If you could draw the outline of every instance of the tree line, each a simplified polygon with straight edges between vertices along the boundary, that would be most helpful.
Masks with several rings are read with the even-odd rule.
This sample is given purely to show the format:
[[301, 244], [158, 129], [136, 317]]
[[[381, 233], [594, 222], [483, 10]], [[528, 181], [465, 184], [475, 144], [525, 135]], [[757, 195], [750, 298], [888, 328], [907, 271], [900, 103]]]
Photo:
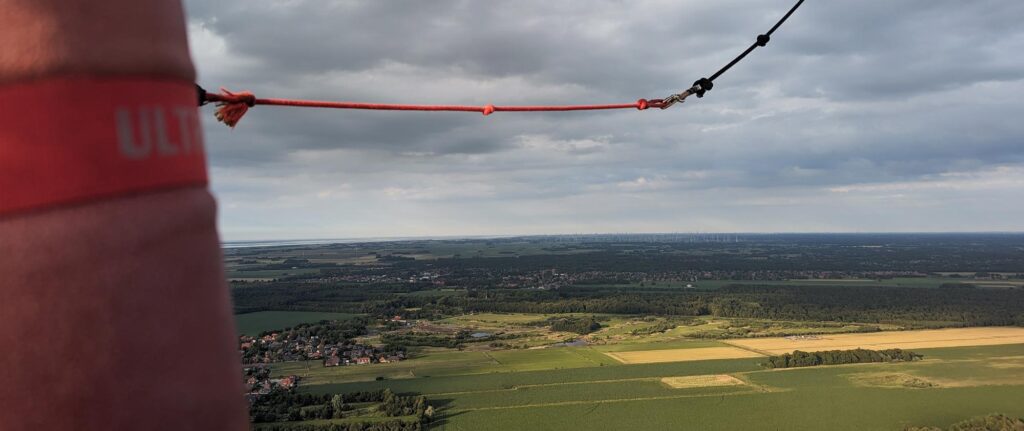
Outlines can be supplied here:
[[628, 288], [569, 288], [556, 291], [516, 290], [484, 290], [471, 292], [464, 297], [451, 299], [455, 306], [471, 312], [588, 313], [637, 314], [732, 317], [783, 320], [852, 322], [871, 323], [900, 322], [912, 327], [1024, 326], [1024, 291], [987, 289], [933, 289], [853, 286], [845, 287], [813, 286], [728, 286], [718, 290], [699, 292], [673, 291], [632, 291]]
[[[283, 390], [273, 391], [254, 400], [250, 407], [250, 419], [253, 424], [287, 422], [295, 422], [274, 427], [260, 427], [260, 429], [307, 429], [313, 431], [342, 430], [346, 431], [359, 430], [420, 430], [423, 423], [429, 422], [433, 415], [433, 407], [428, 405], [425, 396], [400, 396], [386, 388], [379, 390], [365, 391], [340, 394], [301, 394]], [[366, 403], [368, 402], [380, 403], [374, 407], [375, 412], [386, 417], [394, 417], [415, 416], [415, 421], [400, 420], [388, 421], [363, 421], [353, 420], [342, 423], [327, 423], [303, 424], [302, 421], [349, 418], [354, 416], [352, 403]]]
[[422, 431], [427, 428], [421, 422], [415, 421], [406, 421], [395, 419], [394, 420], [367, 422], [319, 423], [305, 423], [301, 422], [280, 424], [280, 423], [262, 425], [254, 427], [255, 430], [262, 431]]
[[510, 273], [555, 269], [563, 273], [594, 271], [625, 272], [645, 272], [674, 271], [682, 269], [755, 271], [760, 270], [828, 270], [869, 271], [968, 272], [975, 271], [1024, 273], [1024, 251], [1018, 247], [1023, 236], [1018, 234], [998, 235], [899, 236], [867, 235], [846, 238], [802, 237], [792, 236], [783, 241], [752, 241], [739, 244], [719, 243], [610, 243], [594, 242], [581, 244], [587, 252], [564, 254], [531, 254], [515, 256], [442, 258], [435, 260], [413, 260], [395, 263], [395, 269], [418, 269], [430, 267], [445, 267], [455, 269], [485, 269]]
[[908, 362], [922, 359], [923, 355], [908, 350], [896, 349], [875, 350], [863, 349], [806, 352], [797, 350], [792, 353], [768, 357], [766, 362], [761, 364], [768, 368], [788, 368], [827, 365], [885, 362]]
[[437, 295], [408, 295], [409, 287], [404, 291], [393, 285], [292, 282], [270, 282], [231, 290], [238, 311], [283, 310], [333, 311], [385, 316], [400, 314], [408, 318], [430, 318], [474, 312], [591, 313], [674, 316], [710, 316], [783, 320], [877, 323], [896, 322], [913, 327], [1024, 326], [1024, 289], [942, 289], [854, 286], [730, 285], [717, 290], [702, 291], [580, 285], [553, 290], [481, 288], [460, 292], [441, 292]]

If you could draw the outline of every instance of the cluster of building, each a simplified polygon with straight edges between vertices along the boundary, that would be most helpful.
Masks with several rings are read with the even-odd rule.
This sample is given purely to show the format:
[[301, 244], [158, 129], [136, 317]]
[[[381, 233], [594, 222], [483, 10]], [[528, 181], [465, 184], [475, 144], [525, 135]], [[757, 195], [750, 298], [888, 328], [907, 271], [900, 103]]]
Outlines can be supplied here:
[[343, 349], [334, 349], [322, 360], [325, 367], [356, 365], [364, 365], [374, 363], [385, 363], [398, 362], [406, 359], [405, 352], [400, 351], [394, 352], [385, 352], [380, 349], [365, 345], [355, 344], [356, 345], [347, 346]]
[[243, 380], [246, 399], [251, 403], [261, 396], [269, 394], [276, 390], [291, 390], [297, 386], [300, 379], [301, 378], [295, 375], [273, 378], [270, 377], [270, 369], [264, 365], [255, 365], [257, 366], [243, 368]]
[[369, 345], [345, 343], [328, 343], [313, 336], [308, 338], [302, 337], [283, 337], [277, 332], [260, 337], [240, 336], [239, 351], [242, 358], [243, 364], [264, 364], [276, 362], [311, 360], [322, 360], [325, 366], [338, 366], [377, 363], [397, 362], [406, 359], [404, 351], [386, 352], [381, 349]]

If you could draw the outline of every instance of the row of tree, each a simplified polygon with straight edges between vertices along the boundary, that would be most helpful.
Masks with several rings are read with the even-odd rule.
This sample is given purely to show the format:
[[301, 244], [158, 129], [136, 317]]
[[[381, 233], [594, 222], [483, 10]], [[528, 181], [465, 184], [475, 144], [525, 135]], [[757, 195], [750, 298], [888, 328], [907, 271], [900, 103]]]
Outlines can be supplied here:
[[258, 337], [277, 333], [279, 341], [286, 341], [300, 339], [310, 339], [315, 338], [328, 344], [341, 344], [350, 339], [366, 333], [366, 326], [368, 322], [365, 317], [354, 317], [350, 319], [334, 320], [322, 320], [316, 323], [301, 323], [294, 326], [281, 329], [270, 330], [259, 333]]
[[[418, 422], [428, 422], [433, 415], [433, 408], [428, 405], [425, 396], [400, 396], [386, 388], [379, 390], [355, 392], [343, 394], [301, 394], [285, 390], [277, 390], [254, 400], [250, 407], [250, 418], [253, 423], [288, 422], [297, 422], [326, 419], [339, 419], [351, 416], [352, 403], [378, 403], [375, 407], [376, 413], [388, 417], [416, 416]], [[346, 426], [362, 423], [359, 421], [347, 421]], [[347, 429], [365, 429], [363, 428], [343, 428]]]
[[273, 424], [254, 427], [258, 431], [422, 431], [426, 428], [423, 423], [416, 421], [407, 421], [395, 419], [396, 420], [369, 422], [316, 423], [301, 423]]
[[923, 355], [897, 348], [882, 350], [857, 349], [851, 350], [836, 350], [813, 352], [805, 352], [797, 350], [792, 353], [768, 357], [766, 362], [761, 364], [768, 368], [784, 368], [863, 363], [912, 361], [922, 359]]

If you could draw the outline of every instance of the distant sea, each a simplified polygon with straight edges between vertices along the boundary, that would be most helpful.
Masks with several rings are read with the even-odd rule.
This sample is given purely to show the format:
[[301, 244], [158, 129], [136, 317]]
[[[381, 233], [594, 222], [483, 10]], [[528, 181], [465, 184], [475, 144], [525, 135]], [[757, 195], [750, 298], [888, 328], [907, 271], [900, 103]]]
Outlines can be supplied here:
[[224, 241], [221, 246], [226, 249], [263, 247], [389, 242], [444, 240], [468, 240], [510, 238], [518, 238], [527, 240], [544, 239], [553, 241], [572, 242], [584, 241], [611, 242], [627, 241], [632, 242], [744, 242], [750, 240], [790, 241], [796, 239], [814, 238], [832, 240], [847, 238], [889, 240], [896, 238], [911, 239], [915, 238], [968, 237], [1007, 237], [1012, 240], [1017, 240], [1024, 236], [1023, 232], [960, 232], [938, 233], [927, 232], [915, 233], [697, 233], [618, 233], [543, 235], [507, 235], [408, 237], [378, 237], [326, 239], [258, 240], [236, 241]]
[[239, 248], [264, 247], [287, 246], [316, 245], [346, 243], [381, 242], [385, 241], [402, 240], [399, 238], [360, 238], [356, 239], [315, 239], [293, 240], [261, 240], [239, 241], [226, 241], [222, 242], [222, 248], [228, 249]]
[[438, 236], [436, 237], [383, 237], [328, 239], [306, 239], [284, 240], [259, 240], [237, 241], [222, 241], [222, 248], [228, 249], [239, 248], [266, 247], [287, 246], [317, 245], [352, 243], [365, 243], [426, 240], [445, 240], [501, 238], [504, 236]]

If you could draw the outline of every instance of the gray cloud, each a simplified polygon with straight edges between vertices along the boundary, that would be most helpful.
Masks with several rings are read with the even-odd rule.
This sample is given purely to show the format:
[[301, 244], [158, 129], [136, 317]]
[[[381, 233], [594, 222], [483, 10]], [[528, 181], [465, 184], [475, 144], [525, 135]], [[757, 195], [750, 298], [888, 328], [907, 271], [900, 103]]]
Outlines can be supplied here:
[[[717, 81], [709, 96], [667, 111], [534, 114], [393, 113], [255, 107], [234, 131], [205, 119], [214, 188], [222, 203], [222, 230], [228, 238], [632, 231], [745, 230], [977, 230], [1024, 229], [1024, 204], [1007, 196], [1018, 193], [1024, 160], [1024, 57], [1024, 4], [1015, 0], [807, 2], [770, 42]], [[188, 0], [192, 50], [203, 86], [251, 90], [262, 96], [407, 103], [514, 104], [625, 102], [675, 93], [730, 60], [792, 5], [787, 1], [515, 1], [320, 1]], [[966, 203], [998, 210], [991, 215]]]

